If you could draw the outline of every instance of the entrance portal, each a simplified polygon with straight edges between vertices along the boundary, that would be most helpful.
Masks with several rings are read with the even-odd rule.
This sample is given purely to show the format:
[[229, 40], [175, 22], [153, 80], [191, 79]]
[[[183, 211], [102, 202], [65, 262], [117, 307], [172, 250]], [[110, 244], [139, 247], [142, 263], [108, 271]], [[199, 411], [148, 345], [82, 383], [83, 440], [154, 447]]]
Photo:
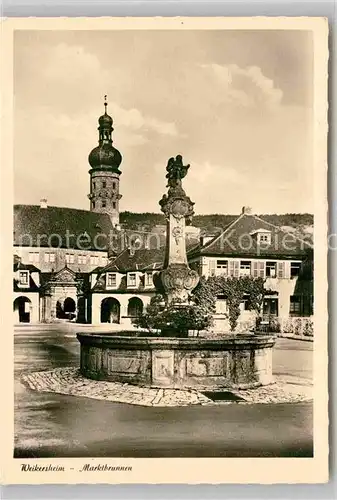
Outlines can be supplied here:
[[56, 317], [59, 319], [65, 319], [72, 320], [76, 315], [76, 304], [75, 300], [70, 297], [67, 297], [64, 301], [60, 300], [57, 302], [56, 307]]
[[101, 307], [101, 323], [115, 323], [119, 324], [120, 322], [120, 304], [118, 300], [113, 298], [107, 298], [102, 300]]

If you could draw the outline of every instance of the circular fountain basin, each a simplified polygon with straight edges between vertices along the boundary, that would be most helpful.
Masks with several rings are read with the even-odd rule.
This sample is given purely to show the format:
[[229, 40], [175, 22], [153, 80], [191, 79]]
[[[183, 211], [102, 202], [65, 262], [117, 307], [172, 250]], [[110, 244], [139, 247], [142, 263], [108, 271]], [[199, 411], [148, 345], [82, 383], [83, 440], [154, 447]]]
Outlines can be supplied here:
[[160, 387], [185, 388], [220, 387], [249, 388], [272, 383], [272, 351], [276, 338], [265, 334], [246, 334], [228, 335], [222, 338], [179, 338], [145, 337], [127, 336], [124, 331], [124, 335], [78, 333], [77, 337], [81, 345], [81, 355], [80, 372], [86, 377], [91, 379], [124, 382], [141, 385]]

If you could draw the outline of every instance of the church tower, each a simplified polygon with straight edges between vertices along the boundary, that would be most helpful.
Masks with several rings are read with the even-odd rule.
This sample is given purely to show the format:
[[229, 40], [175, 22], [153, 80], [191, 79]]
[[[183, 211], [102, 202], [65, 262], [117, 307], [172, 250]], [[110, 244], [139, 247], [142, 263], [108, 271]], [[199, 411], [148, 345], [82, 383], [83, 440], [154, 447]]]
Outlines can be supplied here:
[[107, 113], [107, 108], [108, 104], [105, 97], [104, 105], [105, 107], [105, 113], [98, 119], [99, 125], [98, 129], [99, 133], [99, 144], [91, 152], [88, 159], [91, 167], [89, 172], [90, 176], [90, 193], [88, 196], [90, 200], [90, 211], [109, 214], [114, 227], [119, 225], [119, 201], [121, 197], [119, 193], [119, 183], [121, 172], [119, 168], [122, 161], [122, 157], [120, 153], [112, 144], [113, 120]]

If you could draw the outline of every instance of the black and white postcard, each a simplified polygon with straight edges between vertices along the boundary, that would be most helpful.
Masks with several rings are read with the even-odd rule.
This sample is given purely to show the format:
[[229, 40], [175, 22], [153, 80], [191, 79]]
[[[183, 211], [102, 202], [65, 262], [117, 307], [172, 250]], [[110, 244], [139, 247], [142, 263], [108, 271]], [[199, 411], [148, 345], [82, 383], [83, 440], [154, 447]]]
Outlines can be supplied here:
[[1, 349], [4, 387], [2, 453], [4, 483], [316, 483], [328, 481], [327, 284], [327, 251], [334, 241], [327, 228], [327, 132], [328, 30], [327, 19], [303, 18], [34, 18], [3, 20], [1, 37], [4, 46], [2, 136], [2, 332]]

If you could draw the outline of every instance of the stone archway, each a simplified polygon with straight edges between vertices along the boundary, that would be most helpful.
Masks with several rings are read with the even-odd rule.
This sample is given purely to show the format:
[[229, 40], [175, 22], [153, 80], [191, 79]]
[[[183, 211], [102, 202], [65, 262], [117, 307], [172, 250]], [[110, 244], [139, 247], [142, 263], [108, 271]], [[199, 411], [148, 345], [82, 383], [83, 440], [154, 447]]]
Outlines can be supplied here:
[[144, 306], [143, 305], [143, 301], [138, 297], [133, 297], [129, 299], [128, 305], [127, 314], [131, 319], [131, 321], [138, 317], [142, 315]]
[[57, 301], [56, 306], [56, 318], [59, 319], [66, 319], [70, 320], [74, 318], [76, 315], [76, 303], [74, 299], [70, 297], [66, 297], [64, 300], [60, 299]]
[[120, 322], [120, 304], [118, 300], [114, 298], [110, 297], [102, 300], [101, 305], [101, 323], [115, 323], [119, 324]]
[[24, 323], [30, 323], [31, 320], [32, 306], [31, 300], [27, 297], [23, 296], [19, 296], [21, 297], [17, 297], [14, 301], [13, 308], [15, 316], [15, 322]]

